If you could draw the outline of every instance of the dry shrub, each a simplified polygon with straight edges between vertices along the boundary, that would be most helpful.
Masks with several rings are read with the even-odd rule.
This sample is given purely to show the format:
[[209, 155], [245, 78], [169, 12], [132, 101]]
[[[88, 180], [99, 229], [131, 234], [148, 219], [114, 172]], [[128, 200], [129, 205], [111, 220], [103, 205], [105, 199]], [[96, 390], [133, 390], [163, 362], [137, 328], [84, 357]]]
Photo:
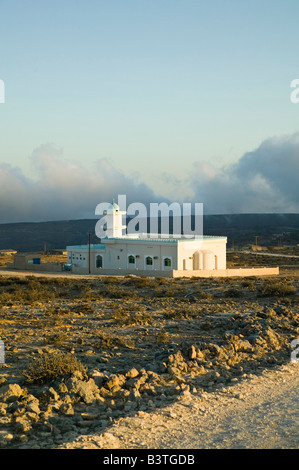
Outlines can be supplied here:
[[120, 288], [119, 286], [111, 285], [108, 284], [100, 293], [100, 294], [103, 298], [118, 299], [125, 299], [127, 298], [132, 299], [136, 299], [139, 297], [131, 291], [124, 288]]
[[48, 344], [53, 344], [56, 346], [60, 346], [65, 342], [67, 341], [68, 337], [68, 335], [62, 332], [60, 333], [55, 333], [57, 334], [50, 335], [45, 339], [45, 343]]
[[122, 314], [115, 316], [115, 320], [117, 325], [121, 326], [136, 325], [145, 325], [152, 324], [153, 320], [152, 316], [146, 313], [130, 313], [126, 312]]
[[113, 276], [108, 276], [104, 278], [103, 283], [106, 284], [119, 284], [119, 282], [118, 278], [117, 278]]
[[231, 298], [236, 298], [241, 297], [242, 294], [241, 293], [238, 289], [232, 288], [229, 289], [225, 291], [225, 296]]
[[80, 371], [86, 377], [86, 369], [78, 359], [71, 354], [53, 353], [41, 355], [40, 358], [33, 360], [23, 372], [26, 382], [31, 383], [40, 383], [51, 382], [55, 380], [59, 377], [70, 375], [76, 371]]
[[96, 348], [103, 349], [110, 349], [122, 347], [127, 348], [134, 348], [135, 344], [133, 340], [129, 338], [127, 338], [120, 336], [115, 335], [104, 332], [99, 332], [96, 337], [94, 345]]
[[295, 295], [297, 290], [296, 287], [289, 283], [285, 281], [281, 280], [274, 281], [270, 280], [265, 280], [263, 284], [260, 286], [259, 291], [259, 296], [265, 297], [268, 296], [273, 296], [286, 297], [290, 295]]
[[162, 344], [169, 343], [170, 341], [170, 336], [168, 332], [163, 332], [163, 331], [156, 335], [156, 340], [157, 344]]
[[241, 286], [245, 288], [247, 288], [251, 290], [254, 290], [255, 288], [255, 284], [254, 280], [250, 279], [245, 279], [241, 282]]
[[129, 287], [134, 287], [138, 289], [141, 288], [149, 288], [153, 286], [154, 285], [154, 281], [152, 278], [144, 276], [138, 276], [140, 277], [130, 278], [126, 278], [125, 282], [122, 284]]

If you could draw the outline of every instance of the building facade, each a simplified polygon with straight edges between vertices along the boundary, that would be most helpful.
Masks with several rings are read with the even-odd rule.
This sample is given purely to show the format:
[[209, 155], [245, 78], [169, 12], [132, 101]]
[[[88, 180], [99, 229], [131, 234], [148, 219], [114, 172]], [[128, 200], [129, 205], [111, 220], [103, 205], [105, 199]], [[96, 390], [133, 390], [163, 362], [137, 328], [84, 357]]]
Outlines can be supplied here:
[[121, 238], [112, 238], [102, 239], [100, 244], [69, 246], [67, 248], [68, 258], [67, 262], [74, 267], [89, 269], [94, 273], [104, 269], [108, 270], [143, 271], [197, 270], [203, 270], [226, 269], [226, 237], [202, 237], [202, 239], [186, 240], [182, 239], [140, 238], [126, 236]]
[[103, 274], [115, 271], [120, 274], [128, 273], [166, 275], [175, 271], [226, 270], [226, 237], [204, 236], [189, 238], [170, 236], [166, 237], [161, 235], [137, 234], [129, 235], [123, 233], [125, 227], [122, 223], [122, 217], [125, 213], [119, 211], [118, 207], [114, 202], [105, 213], [107, 224], [106, 237], [102, 238], [99, 244], [68, 246], [67, 251], [68, 258], [67, 263], [72, 266], [72, 272], [88, 272], [94, 274]]

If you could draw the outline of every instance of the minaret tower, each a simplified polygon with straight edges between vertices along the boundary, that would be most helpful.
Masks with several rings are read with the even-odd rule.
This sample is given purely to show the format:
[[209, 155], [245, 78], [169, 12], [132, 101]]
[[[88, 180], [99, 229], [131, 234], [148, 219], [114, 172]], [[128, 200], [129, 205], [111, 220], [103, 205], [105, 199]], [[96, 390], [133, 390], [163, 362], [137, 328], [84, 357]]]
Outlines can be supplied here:
[[122, 220], [122, 216], [126, 214], [126, 211], [121, 211], [119, 210], [119, 206], [113, 201], [113, 202], [104, 213], [106, 221], [107, 221], [106, 230], [106, 237], [109, 238], [119, 238], [123, 237], [123, 230], [125, 230], [127, 225], [123, 225]]

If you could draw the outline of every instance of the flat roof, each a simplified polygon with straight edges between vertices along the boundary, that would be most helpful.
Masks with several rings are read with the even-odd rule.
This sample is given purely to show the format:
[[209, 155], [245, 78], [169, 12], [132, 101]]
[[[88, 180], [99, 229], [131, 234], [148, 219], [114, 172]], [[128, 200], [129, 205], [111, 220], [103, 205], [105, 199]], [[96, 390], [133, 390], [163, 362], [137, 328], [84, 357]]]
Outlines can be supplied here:
[[[66, 249], [67, 250], [86, 249], [89, 249], [89, 244], [84, 244], [86, 245], [79, 245], [67, 246]], [[105, 245], [103, 244], [91, 244], [90, 247], [92, 249], [105, 249]]]
[[[179, 242], [187, 242], [208, 241], [223, 240], [227, 240], [227, 237], [221, 236], [212, 236], [206, 235], [190, 238], [182, 236], [181, 238], [164, 238], [160, 236], [156, 235], [154, 237], [146, 236], [148, 234], [138, 234], [138, 236], [130, 235], [126, 235], [122, 237], [108, 237], [102, 239], [102, 243], [98, 244], [91, 244], [90, 247], [91, 250], [102, 250], [106, 248], [106, 244], [117, 242], [132, 242], [155, 243], [176, 244]], [[85, 250], [89, 249], [89, 244], [81, 245], [68, 246], [65, 248], [69, 251], [74, 250]]]
[[122, 237], [111, 237], [103, 239], [102, 240], [103, 243], [111, 241], [137, 241], [154, 242], [171, 243], [175, 243], [183, 241], [200, 241], [205, 240], [203, 241], [213, 240], [228, 239], [224, 236], [213, 236], [205, 235], [194, 237], [178, 236], [172, 236], [166, 235], [165, 238], [159, 235], [154, 234], [154, 236], [150, 236], [150, 234], [141, 234], [138, 236], [130, 235], [126, 235]]

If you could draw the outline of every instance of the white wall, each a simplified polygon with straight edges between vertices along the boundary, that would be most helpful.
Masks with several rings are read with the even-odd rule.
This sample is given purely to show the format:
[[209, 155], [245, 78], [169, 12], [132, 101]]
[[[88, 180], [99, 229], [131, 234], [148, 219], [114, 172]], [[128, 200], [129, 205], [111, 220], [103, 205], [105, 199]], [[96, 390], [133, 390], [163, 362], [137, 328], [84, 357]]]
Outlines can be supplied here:
[[[129, 269], [133, 271], [137, 269], [140, 270], [167, 270], [176, 268], [176, 244], [171, 244], [155, 242], [149, 243], [145, 241], [128, 241], [126, 242], [118, 240], [113, 243], [110, 242], [106, 243], [106, 248], [104, 256], [104, 269]], [[165, 257], [171, 258], [172, 265], [169, 267], [165, 267], [163, 262]], [[135, 256], [135, 264], [129, 264], [128, 261], [130, 255]], [[152, 258], [153, 264], [151, 265], [146, 265], [146, 258], [148, 257]]]
[[[148, 242], [144, 240], [110, 240], [105, 242], [105, 249], [91, 249], [90, 260], [91, 269], [96, 268], [96, 260], [98, 254], [102, 256], [102, 269], [119, 269], [135, 271], [136, 270], [146, 270], [150, 271], [157, 270], [165, 271], [174, 270], [191, 270], [195, 269], [194, 254], [197, 250], [209, 250], [213, 252], [218, 262], [213, 265], [213, 269], [226, 269], [226, 238], [214, 238], [216, 239], [192, 240], [179, 240], [175, 243], [159, 242]], [[89, 253], [87, 248], [74, 247], [72, 251], [71, 246], [68, 252], [68, 262], [78, 267], [88, 268], [89, 264]], [[132, 254], [135, 258], [135, 264], [128, 264], [128, 258]], [[148, 256], [153, 259], [153, 265], [146, 265], [146, 257]], [[164, 260], [167, 256], [171, 261], [171, 266], [164, 266]], [[101, 268], [97, 268], [100, 272]]]
[[217, 238], [213, 239], [209, 238], [201, 240], [192, 240], [188, 241], [180, 240], [178, 244], [178, 270], [189, 270], [194, 269], [194, 253], [198, 250], [207, 250], [212, 251], [215, 257], [214, 269], [226, 269], [226, 238]]
[[89, 254], [88, 250], [81, 249], [77, 249], [75, 250], [68, 251], [68, 253], [67, 262], [70, 263], [79, 267], [88, 267], [88, 258]]

